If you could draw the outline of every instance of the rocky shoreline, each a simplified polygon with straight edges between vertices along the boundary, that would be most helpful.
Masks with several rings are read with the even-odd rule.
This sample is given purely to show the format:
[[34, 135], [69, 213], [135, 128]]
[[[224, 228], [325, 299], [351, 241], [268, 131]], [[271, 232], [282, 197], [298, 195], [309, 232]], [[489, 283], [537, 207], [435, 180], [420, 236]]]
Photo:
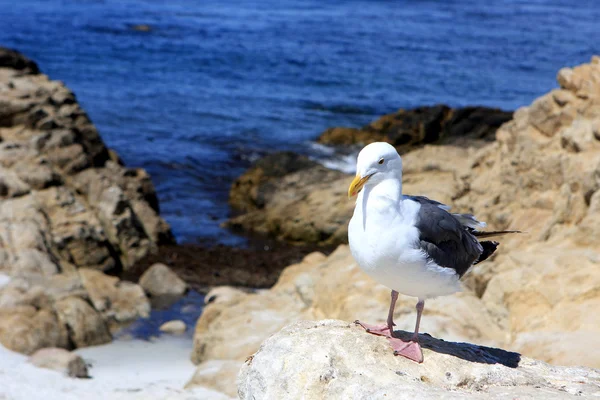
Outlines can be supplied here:
[[[168, 224], [159, 216], [159, 204], [150, 178], [144, 170], [125, 167], [116, 153], [107, 148], [70, 90], [42, 74], [36, 64], [16, 51], [0, 49], [0, 340], [4, 347], [27, 355], [46, 348], [74, 349], [111, 342], [113, 334], [126, 324], [149, 315], [154, 297], [180, 296], [189, 288], [207, 293], [205, 309], [197, 323], [191, 360], [199, 366], [186, 388], [200, 387], [214, 398], [264, 398], [285, 396], [275, 376], [285, 377], [287, 394], [304, 392], [307, 399], [348, 394], [360, 361], [381, 357], [386, 361], [362, 372], [379, 376], [381, 381], [360, 386], [364, 398], [386, 394], [413, 393], [413, 397], [429, 398], [452, 393], [457, 398], [474, 395], [535, 396], [541, 392], [555, 397], [600, 394], [600, 372], [584, 368], [555, 368], [526, 356], [555, 364], [600, 367], [597, 352], [600, 322], [594, 310], [600, 307], [599, 255], [595, 239], [600, 233], [600, 58], [594, 57], [591, 63], [558, 72], [559, 88], [514, 113], [478, 107], [452, 109], [443, 105], [400, 111], [385, 116], [362, 128], [328, 128], [317, 142], [347, 149], [380, 139], [393, 143], [404, 156], [406, 192], [426, 195], [478, 215], [493, 227], [527, 229], [527, 236], [503, 241], [499, 254], [467, 275], [465, 292], [430, 302], [423, 328], [428, 333], [426, 357], [436, 361], [424, 371], [386, 353], [383, 341], [353, 329], [347, 321], [385, 316], [389, 292], [359, 271], [346, 246], [346, 225], [354, 205], [345, 196], [350, 176], [295, 153], [277, 153], [265, 156], [231, 185], [230, 204], [237, 214], [225, 225], [256, 236], [247, 249], [176, 244]], [[414, 320], [412, 299], [400, 298], [395, 318], [399, 329], [409, 330]], [[53, 364], [39, 354], [56, 354], [71, 363], [73, 356], [57, 350], [44, 350], [35, 357], [41, 365]], [[479, 344], [447, 343], [430, 336]], [[293, 350], [298, 346], [314, 353], [308, 357]]]

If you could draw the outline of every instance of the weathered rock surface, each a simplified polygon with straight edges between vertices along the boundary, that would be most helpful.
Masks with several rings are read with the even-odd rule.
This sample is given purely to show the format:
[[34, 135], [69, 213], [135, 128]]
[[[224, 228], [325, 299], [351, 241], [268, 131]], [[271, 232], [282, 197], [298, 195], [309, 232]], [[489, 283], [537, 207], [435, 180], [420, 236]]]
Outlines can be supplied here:
[[80, 356], [76, 354], [61, 348], [45, 348], [38, 350], [30, 357], [29, 361], [34, 365], [41, 368], [45, 368], [55, 370], [63, 373], [71, 377], [82, 378], [88, 378], [89, 376], [87, 366], [85, 362]]
[[68, 348], [106, 342], [111, 339], [110, 328], [149, 313], [148, 301], [140, 287], [108, 276], [102, 272], [118, 272], [129, 269], [134, 263], [156, 249], [159, 244], [174, 242], [169, 226], [158, 215], [158, 201], [149, 175], [143, 170], [124, 167], [113, 152], [106, 148], [92, 122], [78, 104], [74, 94], [60, 82], [51, 80], [40, 73], [35, 63], [17, 52], [0, 48], [0, 271], [12, 277], [11, 283], [0, 289], [0, 312], [3, 316], [0, 328], [0, 342], [11, 349], [29, 354], [42, 347], [59, 347]]
[[366, 399], [383, 398], [406, 399], [485, 399], [489, 398], [506, 399], [559, 399], [581, 397], [597, 397], [600, 393], [600, 371], [584, 368], [556, 367], [503, 350], [463, 343], [448, 342], [422, 335], [425, 360], [421, 365], [393, 355], [385, 338], [367, 334], [361, 329], [342, 321], [327, 320], [323, 321], [301, 321], [286, 327], [265, 341], [257, 352], [244, 364], [238, 379], [239, 399], [275, 399], [292, 398], [315, 399]]
[[394, 113], [388, 114], [359, 129], [355, 128], [337, 127], [328, 129], [320, 135], [317, 142], [332, 145], [350, 145], [359, 144], [364, 145], [378, 141], [385, 141], [395, 146], [401, 154], [425, 144], [442, 143], [446, 141], [461, 142], [477, 139], [493, 141], [496, 130], [504, 123], [512, 119], [512, 112], [505, 111], [483, 107], [469, 107], [453, 109], [444, 105], [420, 107], [408, 110], [401, 109]]

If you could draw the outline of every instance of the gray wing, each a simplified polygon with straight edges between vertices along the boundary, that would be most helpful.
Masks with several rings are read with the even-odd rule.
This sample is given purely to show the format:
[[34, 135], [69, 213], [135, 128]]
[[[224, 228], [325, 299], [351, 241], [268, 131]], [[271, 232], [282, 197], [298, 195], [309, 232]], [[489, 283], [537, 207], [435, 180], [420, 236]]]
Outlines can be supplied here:
[[[469, 228], [473, 230], [486, 227], [486, 223], [477, 220], [474, 215], [470, 214], [456, 213], [451, 214], [464, 226]], [[436, 206], [444, 210], [449, 212], [451, 206], [446, 205], [442, 203], [428, 198], [424, 196], [413, 196], [407, 195], [405, 197], [416, 201], [421, 204], [431, 204]]]
[[421, 206], [419, 210], [416, 222], [416, 226], [420, 233], [419, 244], [422, 250], [426, 253], [428, 258], [432, 260], [441, 267], [452, 268], [459, 276], [463, 276], [467, 271], [479, 258], [483, 251], [482, 245], [459, 220], [452, 214], [440, 207], [438, 202], [426, 201], [412, 197], [411, 200], [419, 202]]

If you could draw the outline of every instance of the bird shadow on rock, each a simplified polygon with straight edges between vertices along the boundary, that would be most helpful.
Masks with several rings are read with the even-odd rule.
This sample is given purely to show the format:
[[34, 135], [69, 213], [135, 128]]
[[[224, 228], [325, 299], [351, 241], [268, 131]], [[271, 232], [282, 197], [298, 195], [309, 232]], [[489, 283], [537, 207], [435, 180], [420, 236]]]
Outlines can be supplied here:
[[[471, 362], [487, 364], [501, 364], [507, 367], [514, 368], [518, 367], [522, 356], [518, 353], [490, 347], [458, 342], [449, 342], [435, 338], [428, 334], [424, 333], [419, 335], [419, 342], [422, 348], [428, 349], [437, 353], [441, 353], [449, 355]], [[401, 331], [394, 331], [394, 336], [406, 341], [411, 339], [412, 333]]]

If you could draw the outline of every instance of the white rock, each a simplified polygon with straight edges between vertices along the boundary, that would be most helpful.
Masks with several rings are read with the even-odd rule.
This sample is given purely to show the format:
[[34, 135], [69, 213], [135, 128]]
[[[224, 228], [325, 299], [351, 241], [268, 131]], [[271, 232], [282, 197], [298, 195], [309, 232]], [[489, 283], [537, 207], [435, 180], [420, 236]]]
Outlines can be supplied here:
[[393, 354], [385, 338], [369, 334], [352, 324], [335, 320], [302, 321], [288, 326], [265, 341], [257, 353], [244, 364], [238, 378], [238, 392], [241, 399], [384, 399], [482, 399], [486, 398], [503, 399], [562, 399], [576, 396], [589, 397], [600, 395], [600, 371], [586, 368], [556, 367], [503, 350], [468, 344], [448, 342], [423, 335], [421, 341], [424, 351], [424, 362], [419, 364]]
[[86, 364], [80, 356], [67, 350], [60, 348], [44, 348], [37, 351], [30, 357], [29, 361], [37, 367], [51, 369], [62, 372], [71, 377], [84, 378], [89, 377]]
[[173, 320], [165, 323], [160, 326], [159, 329], [162, 332], [178, 335], [185, 333], [186, 329], [186, 323], [180, 320]]

